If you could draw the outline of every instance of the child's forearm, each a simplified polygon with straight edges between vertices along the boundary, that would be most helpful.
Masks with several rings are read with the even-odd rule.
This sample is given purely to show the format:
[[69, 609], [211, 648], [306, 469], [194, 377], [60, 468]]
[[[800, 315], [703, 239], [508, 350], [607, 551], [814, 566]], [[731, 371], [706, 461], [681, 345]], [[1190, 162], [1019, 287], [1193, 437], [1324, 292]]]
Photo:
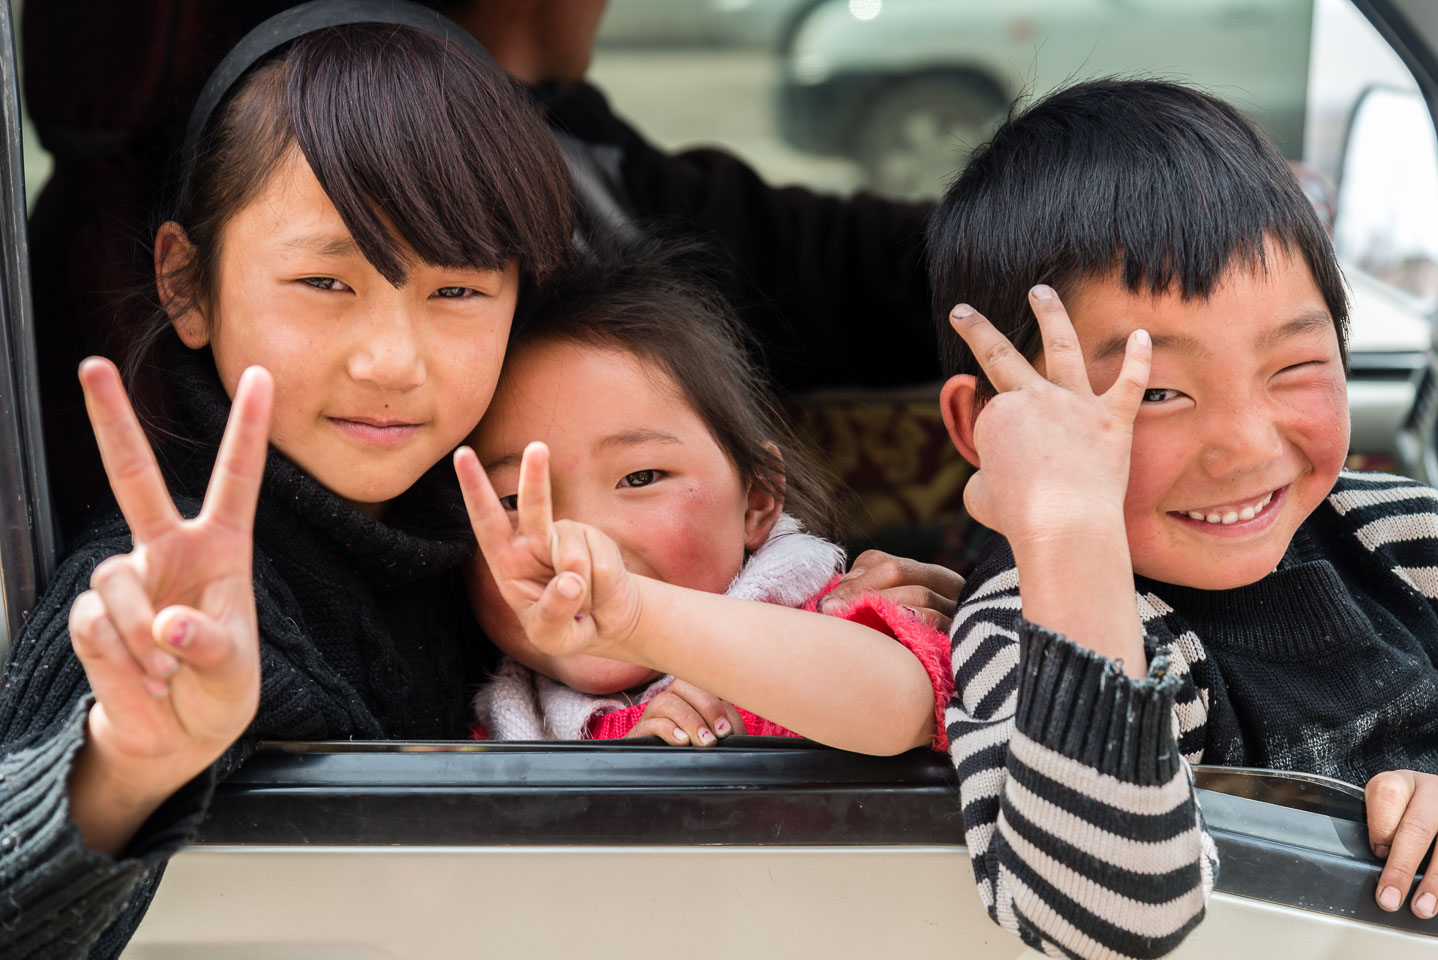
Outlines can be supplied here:
[[1120, 664], [1127, 675], [1136, 679], [1147, 675], [1147, 665], [1135, 597], [1132, 567], [1122, 515], [1088, 524], [1067, 524], [1047, 536], [1010, 540], [1018, 573], [1024, 618]]
[[934, 688], [922, 664], [902, 643], [864, 625], [816, 613], [686, 589], [639, 576], [634, 577], [641, 592], [641, 613], [625, 649], [612, 655], [670, 673], [809, 738], [844, 749], [880, 755], [897, 753], [928, 743], [934, 731]]

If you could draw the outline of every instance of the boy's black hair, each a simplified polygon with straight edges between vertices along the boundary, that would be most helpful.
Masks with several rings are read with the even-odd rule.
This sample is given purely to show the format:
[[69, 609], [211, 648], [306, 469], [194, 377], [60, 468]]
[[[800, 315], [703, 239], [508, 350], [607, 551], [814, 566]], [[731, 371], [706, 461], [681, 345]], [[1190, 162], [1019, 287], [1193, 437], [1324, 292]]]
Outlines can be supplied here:
[[769, 385], [751, 354], [757, 349], [718, 287], [719, 266], [710, 250], [691, 241], [601, 239], [522, 306], [511, 329], [508, 357], [536, 343], [566, 342], [627, 351], [670, 376], [744, 481], [772, 493], [814, 534], [833, 538], [836, 524], [832, 479], [789, 427]]
[[1207, 298], [1230, 265], [1264, 266], [1265, 241], [1271, 239], [1307, 265], [1333, 319], [1346, 360], [1347, 299], [1330, 240], [1287, 165], [1268, 139], [1232, 106], [1197, 90], [1162, 81], [1107, 79], [1083, 83], [1052, 94], [1009, 119], [973, 157], [931, 215], [927, 243], [939, 355], [946, 377], [965, 372], [978, 376], [981, 397], [992, 396], [992, 388], [968, 348], [949, 326], [948, 314], [957, 303], [968, 303], [985, 316], [1030, 360], [1041, 351], [1041, 338], [1026, 295], [1033, 284], [1048, 283], [1063, 296], [1088, 277], [1112, 276], [1134, 293], [1175, 291], [1185, 299]]

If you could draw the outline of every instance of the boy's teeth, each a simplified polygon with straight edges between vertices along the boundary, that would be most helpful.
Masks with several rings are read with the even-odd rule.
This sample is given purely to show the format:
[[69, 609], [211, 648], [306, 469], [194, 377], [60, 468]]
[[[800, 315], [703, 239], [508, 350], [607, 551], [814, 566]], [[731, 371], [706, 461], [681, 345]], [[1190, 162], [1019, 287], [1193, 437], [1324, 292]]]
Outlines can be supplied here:
[[1272, 499], [1272, 492], [1262, 498], [1257, 504], [1245, 507], [1237, 511], [1228, 511], [1221, 514], [1217, 513], [1206, 513], [1199, 511], [1188, 511], [1186, 515], [1192, 519], [1212, 524], [1230, 525], [1236, 522], [1250, 520], [1265, 508]]

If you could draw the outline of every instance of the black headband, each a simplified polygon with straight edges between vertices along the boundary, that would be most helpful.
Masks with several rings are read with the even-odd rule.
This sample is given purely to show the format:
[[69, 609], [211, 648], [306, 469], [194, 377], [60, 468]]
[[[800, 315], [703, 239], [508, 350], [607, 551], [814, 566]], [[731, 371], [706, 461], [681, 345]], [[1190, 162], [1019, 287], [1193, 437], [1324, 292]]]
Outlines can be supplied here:
[[190, 115], [182, 152], [186, 183], [193, 167], [200, 140], [211, 115], [238, 80], [256, 64], [278, 48], [302, 36], [325, 28], [353, 24], [389, 24], [411, 27], [464, 46], [483, 60], [493, 62], [488, 52], [473, 36], [436, 11], [406, 0], [312, 0], [271, 17], [246, 34], [224, 58], [208, 79]]

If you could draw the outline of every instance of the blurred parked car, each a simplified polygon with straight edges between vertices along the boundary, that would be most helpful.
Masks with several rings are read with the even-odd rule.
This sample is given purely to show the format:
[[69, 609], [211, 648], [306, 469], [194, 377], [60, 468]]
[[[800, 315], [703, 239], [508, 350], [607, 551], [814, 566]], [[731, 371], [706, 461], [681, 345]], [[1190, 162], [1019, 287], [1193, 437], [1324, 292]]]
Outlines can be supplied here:
[[1271, 134], [1289, 157], [1301, 155], [1313, 0], [1015, 0], [824, 0], [807, 8], [786, 39], [778, 101], [779, 128], [788, 142], [802, 151], [850, 157], [862, 165], [873, 188], [890, 196], [934, 196], [963, 159], [955, 144], [971, 147], [981, 143], [1012, 101], [1025, 93], [1042, 93], [1081, 78], [1120, 74], [1148, 74], [1197, 84], [1246, 108]]

